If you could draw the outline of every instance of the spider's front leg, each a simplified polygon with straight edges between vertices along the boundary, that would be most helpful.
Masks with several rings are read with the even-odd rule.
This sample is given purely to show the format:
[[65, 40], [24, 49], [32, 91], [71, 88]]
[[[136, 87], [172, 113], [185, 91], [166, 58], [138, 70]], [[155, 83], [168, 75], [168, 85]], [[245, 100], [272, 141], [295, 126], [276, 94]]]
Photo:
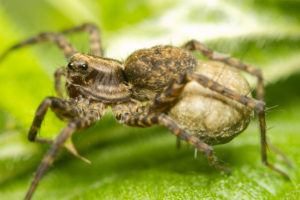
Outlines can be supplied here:
[[77, 52], [77, 51], [61, 33], [45, 32], [44, 32], [20, 42], [12, 46], [3, 53], [0, 56], [0, 61], [1, 61], [9, 54], [13, 51], [15, 50], [26, 46], [35, 44], [43, 42], [48, 42], [46, 41], [52, 42], [57, 45], [58, 48], [62, 50], [66, 58], [68, 59]]
[[85, 31], [89, 34], [90, 42], [90, 48], [91, 54], [97, 56], [101, 56], [103, 53], [101, 40], [100, 31], [96, 25], [89, 23], [85, 23], [85, 24], [64, 30], [60, 32], [54, 33], [56, 32], [44, 32], [32, 37], [22, 41], [12, 46], [4, 52], [5, 53], [0, 54], [0, 61], [1, 61], [9, 54], [13, 51], [15, 50], [26, 46], [35, 44], [43, 42], [53, 42], [58, 48], [62, 50], [66, 58], [68, 59], [78, 51], [69, 43], [69, 41], [65, 38], [64, 34], [66, 34]]
[[99, 29], [95, 24], [89, 23], [84, 23], [84, 24], [67, 29], [62, 31], [61, 33], [66, 34], [78, 32], [82, 32], [84, 31], [88, 33], [89, 35], [90, 48], [91, 54], [97, 56], [101, 56], [103, 55], [103, 51], [101, 39], [101, 34]]
[[170, 83], [168, 87], [166, 87], [162, 94], [158, 95], [155, 99], [153, 106], [149, 110], [153, 112], [157, 111], [162, 112], [167, 112], [176, 102], [180, 96], [186, 84], [191, 81], [195, 81], [204, 87], [209, 89], [222, 95], [228, 98], [238, 102], [256, 111], [259, 121], [260, 132], [261, 140], [261, 150], [262, 162], [268, 167], [273, 170], [277, 172], [289, 180], [289, 176], [284, 172], [277, 168], [267, 160], [267, 147], [266, 132], [265, 109], [265, 103], [262, 101], [254, 99], [250, 97], [244, 95], [240, 95], [240, 94], [214, 81], [206, 76], [199, 74], [194, 73], [192, 74], [184, 74], [177, 79]]
[[[43, 143], [50, 143], [51, 147], [45, 155], [36, 172], [34, 178], [26, 195], [25, 199], [30, 200], [39, 182], [48, 169], [54, 161], [61, 147], [63, 147], [66, 141], [71, 137], [73, 133], [80, 129], [86, 128], [93, 124], [95, 121], [99, 120], [102, 115], [105, 108], [102, 104], [91, 104], [87, 101], [83, 99], [82, 102], [71, 101], [64, 100], [54, 97], [47, 97], [40, 105], [37, 110], [29, 132], [28, 137], [29, 141], [35, 141]], [[37, 138], [37, 133], [46, 114], [49, 107], [60, 118], [68, 121], [67, 125], [53, 141], [40, 138]], [[84, 158], [79, 155], [74, 147], [66, 148], [75, 156], [84, 160]]]
[[48, 143], [52, 144], [52, 140], [37, 137], [37, 134], [40, 128], [45, 116], [48, 109], [49, 108], [51, 108], [56, 114], [62, 118], [63, 116], [64, 115], [70, 119], [74, 118], [78, 115], [77, 112], [72, 106], [69, 102], [56, 97], [46, 97], [42, 102], [37, 109], [30, 129], [28, 135], [28, 140], [33, 142]]
[[[55, 140], [51, 142], [52, 145], [42, 160], [35, 173], [34, 179], [32, 181], [30, 187], [27, 192], [25, 198], [26, 200], [30, 200], [40, 181], [46, 172], [52, 164], [57, 156], [60, 149], [65, 143], [72, 135], [72, 134], [78, 130], [86, 127], [90, 125], [91, 121], [90, 122], [91, 118], [87, 119], [77, 119], [71, 120], [68, 124], [60, 133], [55, 139]], [[81, 156], [77, 155], [75, 156], [79, 157]]]
[[67, 126], [67, 127], [63, 129], [53, 142], [52, 146], [51, 147], [46, 154], [42, 160], [36, 171], [33, 181], [31, 183], [30, 187], [27, 192], [25, 198], [25, 200], [30, 200], [39, 183], [41, 179], [44, 175], [53, 162], [58, 153], [59, 150], [71, 135], [76, 131], [77, 127], [76, 122], [70, 122]]

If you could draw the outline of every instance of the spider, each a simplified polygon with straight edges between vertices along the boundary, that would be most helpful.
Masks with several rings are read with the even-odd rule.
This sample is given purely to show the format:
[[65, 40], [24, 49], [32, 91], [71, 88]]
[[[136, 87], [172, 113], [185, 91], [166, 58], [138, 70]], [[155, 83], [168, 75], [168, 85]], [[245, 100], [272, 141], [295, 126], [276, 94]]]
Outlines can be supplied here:
[[[46, 97], [37, 108], [28, 136], [29, 141], [43, 143], [47, 143], [51, 145], [37, 169], [30, 186], [24, 199], [31, 199], [34, 192], [45, 173], [54, 161], [59, 151], [77, 130], [88, 128], [101, 119], [109, 106], [112, 110], [114, 115], [118, 122], [131, 126], [144, 127], [155, 125], [160, 125], [165, 127], [180, 140], [185, 141], [195, 147], [197, 151], [201, 152], [207, 157], [209, 164], [218, 169], [226, 171], [227, 168], [221, 165], [214, 153], [212, 146], [215, 142], [210, 142], [210, 135], [204, 133], [200, 136], [189, 132], [189, 127], [183, 128], [180, 118], [180, 111], [173, 110], [180, 101], [185, 101], [181, 97], [187, 84], [193, 81], [228, 100], [234, 101], [248, 111], [243, 118], [245, 122], [240, 125], [240, 129], [234, 131], [217, 143], [225, 143], [247, 127], [249, 119], [253, 111], [257, 113], [259, 120], [262, 162], [268, 167], [287, 178], [287, 174], [268, 162], [267, 155], [267, 147], [263, 77], [261, 71], [232, 57], [213, 51], [197, 40], [192, 40], [179, 47], [168, 45], [160, 45], [145, 49], [138, 50], [133, 53], [123, 62], [103, 56], [102, 44], [100, 37], [100, 31], [96, 25], [90, 23], [86, 23], [57, 33], [53, 32], [41, 33], [12, 46], [0, 56], [0, 61], [14, 50], [29, 45], [49, 41], [57, 45], [62, 51], [68, 62], [67, 66], [57, 69], [55, 73], [55, 89], [58, 97], [52, 96]], [[232, 67], [257, 77], [256, 100], [246, 94], [241, 94], [196, 71], [199, 61], [192, 55], [193, 50], [199, 52], [209, 59]], [[67, 124], [53, 140], [38, 137], [37, 133], [49, 108], [56, 114], [59, 119], [64, 120]], [[79, 53], [68, 41], [64, 35], [83, 31], [88, 32], [90, 40], [90, 54]], [[86, 159], [80, 156], [72, 144], [65, 147], [74, 155], [86, 161]], [[62, 77], [65, 77], [65, 89], [67, 96], [65, 98], [62, 83]], [[203, 61], [213, 68], [214, 64]]]

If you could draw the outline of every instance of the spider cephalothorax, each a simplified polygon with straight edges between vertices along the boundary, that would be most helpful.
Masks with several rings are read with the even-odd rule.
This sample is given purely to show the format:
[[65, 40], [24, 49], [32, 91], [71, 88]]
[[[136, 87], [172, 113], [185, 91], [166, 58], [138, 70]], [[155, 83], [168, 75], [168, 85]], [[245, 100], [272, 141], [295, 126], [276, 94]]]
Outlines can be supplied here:
[[[55, 72], [55, 87], [58, 97], [46, 97], [37, 110], [27, 138], [31, 141], [51, 144], [51, 147], [44, 157], [36, 172], [35, 176], [25, 198], [30, 199], [40, 180], [54, 160], [59, 150], [76, 130], [87, 128], [102, 118], [107, 107], [111, 107], [116, 119], [120, 122], [131, 126], [148, 127], [156, 124], [164, 126], [179, 139], [185, 141], [194, 146], [196, 150], [204, 153], [211, 165], [222, 170], [227, 170], [218, 161], [210, 144], [226, 143], [247, 127], [251, 116], [254, 110], [258, 115], [260, 127], [262, 160], [265, 165], [284, 176], [288, 177], [285, 173], [270, 164], [267, 159], [267, 150], [265, 115], [263, 98], [264, 94], [263, 79], [259, 70], [236, 59], [219, 53], [214, 52], [198, 41], [192, 40], [181, 47], [167, 46], [162, 45], [136, 51], [129, 56], [124, 63], [113, 59], [103, 57], [99, 30], [94, 24], [84, 24], [80, 26], [65, 30], [60, 33], [43, 33], [17, 44], [13, 46], [0, 56], [1, 61], [10, 51], [27, 45], [45, 41], [52, 41], [63, 51], [68, 63], [66, 67], [60, 68]], [[53, 141], [37, 137], [37, 133], [49, 107], [60, 119], [67, 121], [67, 125]], [[91, 51], [89, 55], [79, 53], [65, 38], [63, 34], [67, 34], [80, 31], [86, 31], [90, 34]], [[250, 88], [243, 78], [231, 72], [228, 66], [244, 71], [257, 77], [257, 100], [249, 96]], [[192, 51], [197, 51], [215, 62], [207, 61], [199, 61], [193, 56]], [[75, 156], [87, 161], [78, 154], [73, 145], [66, 147]], [[65, 76], [67, 97], [64, 98], [61, 77]], [[236, 76], [236, 87], [227, 77], [231, 77]], [[185, 86], [193, 83], [198, 86], [194, 89], [189, 85], [185, 90]], [[220, 63], [226, 67], [218, 71]], [[231, 73], [221, 73], [225, 70]], [[209, 111], [215, 111], [221, 108], [217, 113]], [[224, 77], [223, 74], [230, 74]], [[203, 106], [199, 107], [200, 102]]]
[[128, 101], [130, 96], [129, 91], [129, 87], [125, 83], [125, 81], [122, 69], [122, 63], [116, 60], [99, 57], [95, 56], [76, 53], [71, 58], [68, 64], [67, 69], [67, 90], [70, 97], [73, 98], [77, 97], [81, 95], [88, 98], [106, 103], [111, 103]]

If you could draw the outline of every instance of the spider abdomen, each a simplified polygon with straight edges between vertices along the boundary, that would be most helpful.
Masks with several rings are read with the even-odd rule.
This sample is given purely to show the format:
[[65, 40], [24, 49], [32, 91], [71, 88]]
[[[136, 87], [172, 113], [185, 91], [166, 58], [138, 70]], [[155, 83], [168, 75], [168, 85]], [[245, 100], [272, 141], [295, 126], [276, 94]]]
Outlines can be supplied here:
[[[252, 109], [222, 95], [205, 88], [193, 81], [193, 82], [188, 83], [184, 89], [180, 99], [174, 107], [170, 110], [169, 115], [185, 130], [201, 139], [205, 142], [212, 145], [226, 143], [232, 139], [245, 129], [248, 125], [253, 112]], [[195, 70], [195, 72], [206, 76], [236, 92], [243, 95], [250, 95], [251, 91], [250, 86], [243, 76], [242, 76], [233, 68], [217, 62], [209, 61], [199, 62], [199, 64]]]
[[143, 49], [136, 51], [129, 56], [125, 62], [125, 68], [124, 72], [128, 82], [132, 85], [133, 89], [132, 89], [134, 97], [141, 100], [153, 99], [156, 94], [161, 92], [168, 84], [172, 79], [177, 78], [181, 74], [193, 71], [197, 63], [196, 58], [190, 53], [184, 49], [172, 46], [156, 46], [147, 49]]

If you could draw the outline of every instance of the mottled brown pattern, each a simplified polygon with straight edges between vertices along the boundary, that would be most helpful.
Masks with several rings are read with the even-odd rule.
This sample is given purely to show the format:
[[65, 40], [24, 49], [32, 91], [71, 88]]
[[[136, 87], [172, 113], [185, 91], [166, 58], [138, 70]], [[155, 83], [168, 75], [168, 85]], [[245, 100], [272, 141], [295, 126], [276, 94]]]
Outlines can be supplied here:
[[[77, 130], [87, 128], [101, 119], [107, 108], [111, 107], [116, 119], [121, 123], [131, 126], [147, 127], [154, 125], [161, 125], [166, 127], [179, 139], [188, 142], [205, 155], [211, 165], [220, 170], [227, 171], [218, 161], [211, 146], [203, 140], [203, 134], [210, 129], [205, 127], [201, 134], [193, 134], [190, 126], [183, 127], [183, 120], [179, 120], [180, 112], [171, 114], [172, 108], [181, 103], [186, 103], [184, 88], [191, 82], [195, 82], [208, 90], [206, 95], [210, 96], [214, 94], [220, 95], [217, 101], [230, 101], [240, 105], [239, 109], [248, 111], [240, 119], [234, 119], [246, 125], [253, 110], [258, 114], [261, 137], [261, 150], [262, 160], [265, 165], [287, 178], [287, 174], [270, 164], [267, 159], [267, 151], [265, 112], [265, 104], [262, 100], [264, 95], [263, 84], [263, 79], [260, 71], [238, 60], [213, 51], [198, 41], [192, 40], [181, 47], [167, 46], [156, 46], [136, 51], [129, 56], [124, 63], [110, 58], [103, 57], [99, 29], [94, 24], [84, 24], [79, 26], [56, 33], [43, 33], [12, 46], [0, 56], [0, 62], [12, 51], [27, 45], [47, 41], [55, 43], [63, 52], [68, 62], [67, 66], [57, 70], [55, 74], [55, 89], [58, 97], [47, 97], [41, 103], [37, 110], [28, 134], [29, 141], [51, 144], [51, 146], [38, 167], [33, 180], [27, 192], [25, 199], [30, 199], [36, 189], [39, 182], [54, 161], [58, 152]], [[208, 76], [194, 72], [199, 63], [190, 51], [198, 50], [210, 59], [223, 63], [257, 76], [258, 80], [257, 92], [258, 100], [234, 90], [231, 85], [223, 84]], [[66, 127], [52, 140], [36, 137], [49, 107], [56, 114], [58, 118], [67, 122]], [[81, 54], [66, 40], [64, 34], [85, 31], [89, 33], [91, 54]], [[77, 153], [75, 147], [65, 146], [70, 153], [83, 160], [88, 161]], [[226, 117], [219, 115], [216, 119], [225, 119]], [[61, 88], [65, 79], [65, 91]], [[206, 138], [210, 139], [215, 137], [207, 134]], [[236, 109], [229, 105], [228, 110]], [[203, 122], [205, 117], [200, 119], [199, 123]], [[233, 129], [234, 123], [227, 130]], [[225, 131], [223, 135], [230, 133]], [[212, 125], [212, 129], [217, 128]]]
[[124, 65], [125, 67], [124, 73], [129, 83], [132, 84], [132, 90], [135, 98], [143, 100], [146, 99], [148, 100], [153, 98], [157, 93], [161, 93], [163, 89], [167, 86], [170, 80], [178, 78], [182, 74], [192, 72], [197, 64], [196, 58], [191, 54], [185, 50], [177, 47], [171, 46], [156, 46], [151, 48], [138, 50], [129, 56], [126, 60]]

